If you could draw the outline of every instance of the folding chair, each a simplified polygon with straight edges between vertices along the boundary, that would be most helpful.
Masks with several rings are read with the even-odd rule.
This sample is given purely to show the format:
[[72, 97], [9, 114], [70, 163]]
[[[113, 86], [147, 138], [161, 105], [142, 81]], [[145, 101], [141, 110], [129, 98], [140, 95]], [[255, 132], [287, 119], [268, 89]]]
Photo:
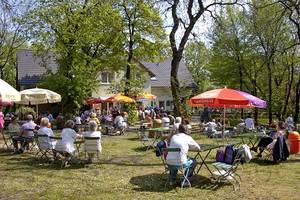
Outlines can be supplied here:
[[[226, 181], [234, 180], [235, 184], [233, 184], [234, 190], [236, 190], [236, 185], [238, 186], [238, 190], [240, 188], [240, 184], [241, 178], [239, 174], [237, 172], [238, 167], [241, 163], [242, 159], [244, 155], [244, 151], [243, 148], [239, 148], [235, 156], [234, 160], [232, 164], [228, 164], [223, 162], [218, 162], [212, 163], [212, 167], [213, 165], [217, 171], [212, 173], [216, 176], [217, 176], [216, 183], [220, 183]], [[238, 176], [238, 180], [237, 178]]]
[[[180, 148], [163, 148], [162, 151], [162, 155], [166, 155], [164, 156], [161, 156], [163, 164], [165, 168], [165, 172], [169, 171], [169, 177], [166, 183], [165, 184], [165, 188], [167, 184], [171, 182], [172, 177], [171, 176], [171, 170], [175, 170], [179, 171], [182, 175], [181, 180], [182, 178], [181, 184], [181, 188], [182, 188], [187, 185], [190, 187], [191, 187], [191, 184], [188, 178], [189, 170], [189, 168], [184, 166], [185, 165], [171, 165], [167, 163], [165, 158], [168, 156], [165, 156], [169, 153], [176, 153], [180, 154], [181, 150]], [[177, 156], [180, 157], [180, 155]]]
[[86, 158], [88, 154], [96, 154], [98, 159], [99, 159], [99, 154], [102, 150], [101, 144], [100, 141], [100, 137], [84, 137], [84, 146], [85, 156]]
[[[68, 162], [72, 159], [72, 154], [69, 154], [68, 152], [61, 150], [65, 148], [64, 147], [62, 143], [61, 144], [62, 137], [59, 137], [51, 136], [49, 137], [52, 142], [56, 142], [55, 148], [54, 150], [56, 154], [59, 153], [59, 155], [56, 155], [55, 159], [57, 159], [61, 160], [61, 168], [65, 167]], [[63, 157], [60, 157], [61, 156]]]
[[12, 138], [13, 134], [12, 136], [10, 133], [3, 130], [2, 129], [1, 135], [2, 133], [2, 137], [4, 144], [3, 142], [3, 147], [9, 149], [12, 147], [13, 147]]
[[36, 138], [36, 142], [38, 149], [37, 153], [34, 155], [38, 158], [41, 159], [45, 158], [46, 160], [50, 160], [49, 155], [53, 155], [52, 151], [53, 149], [52, 141], [51, 140], [48, 135], [38, 135], [37, 133]]
[[147, 133], [147, 131], [145, 127], [141, 126], [137, 132], [137, 135], [139, 140], [145, 148], [146, 147], [147, 147], [147, 151], [148, 150], [152, 140], [150, 139], [146, 133]]
[[26, 142], [27, 143], [26, 148], [26, 149], [30, 151], [35, 151], [33, 150], [37, 149], [36, 138], [37, 140], [36, 131], [35, 129], [26, 129], [25, 131], [29, 132], [33, 132], [33, 137], [24, 137], [24, 142]]

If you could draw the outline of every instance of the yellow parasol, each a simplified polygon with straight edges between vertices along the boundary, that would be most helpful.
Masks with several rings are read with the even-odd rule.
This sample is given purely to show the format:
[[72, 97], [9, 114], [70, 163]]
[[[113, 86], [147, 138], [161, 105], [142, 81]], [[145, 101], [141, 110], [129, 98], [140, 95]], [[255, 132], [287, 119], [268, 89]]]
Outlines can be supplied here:
[[104, 102], [118, 102], [131, 103], [135, 103], [135, 100], [129, 97], [123, 95], [119, 93], [120, 94], [117, 94], [113, 96], [108, 98], [109, 99], [104, 100]]
[[156, 99], [156, 96], [152, 94], [144, 92], [143, 92], [139, 94], [136, 99], [139, 101], [148, 100], [150, 100], [151, 101]]

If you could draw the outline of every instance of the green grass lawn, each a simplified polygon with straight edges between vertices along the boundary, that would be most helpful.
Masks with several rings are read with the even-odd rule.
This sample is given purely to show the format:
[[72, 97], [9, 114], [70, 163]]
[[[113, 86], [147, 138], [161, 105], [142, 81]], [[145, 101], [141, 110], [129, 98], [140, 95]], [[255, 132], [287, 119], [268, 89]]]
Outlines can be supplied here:
[[[261, 160], [254, 159], [248, 164], [244, 164], [238, 169], [242, 178], [241, 187], [239, 191], [234, 192], [231, 184], [224, 184], [216, 189], [212, 189], [213, 184], [210, 180], [210, 176], [205, 168], [202, 168], [199, 174], [194, 177], [191, 188], [169, 187], [164, 187], [168, 175], [162, 175], [164, 169], [161, 163], [160, 158], [156, 157], [153, 150], [146, 151], [142, 148], [142, 144], [136, 139], [136, 134], [131, 133], [127, 136], [117, 137], [105, 137], [103, 140], [103, 151], [98, 162], [93, 164], [84, 164], [84, 158], [83, 154], [78, 160], [77, 163], [68, 168], [61, 169], [59, 164], [48, 164], [34, 158], [34, 154], [26, 153], [19, 155], [12, 155], [11, 152], [0, 151], [0, 172], [1, 182], [0, 199], [288, 199], [300, 199], [300, 155], [292, 155], [289, 160], [283, 163], [273, 165]], [[208, 139], [202, 136], [193, 136], [201, 143], [213, 143], [213, 139]], [[210, 160], [214, 159], [215, 152], [212, 152]]]

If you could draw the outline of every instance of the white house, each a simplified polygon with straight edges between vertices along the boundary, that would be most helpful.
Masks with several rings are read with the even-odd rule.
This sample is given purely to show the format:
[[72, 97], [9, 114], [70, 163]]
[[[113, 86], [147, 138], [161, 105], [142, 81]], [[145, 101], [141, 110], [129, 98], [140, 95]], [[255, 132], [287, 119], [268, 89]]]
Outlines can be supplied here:
[[[154, 102], [150, 103], [163, 107], [167, 110], [171, 110], [173, 106], [172, 105], [172, 97], [170, 87], [170, 80], [171, 62], [171, 58], [162, 62], [155, 63], [149, 62], [138, 62], [138, 66], [141, 73], [145, 73], [147, 75], [146, 82], [143, 89], [147, 92], [154, 94], [157, 98]], [[49, 53], [46, 57], [42, 58], [35, 55], [34, 51], [25, 49], [21, 49], [17, 51], [17, 67], [16, 65], [18, 83], [21, 90], [29, 88], [35, 87], [40, 80], [40, 76], [47, 74], [48, 69], [49, 70], [56, 73], [58, 65], [55, 60], [55, 57], [53, 53]], [[105, 71], [101, 73], [98, 79], [100, 83], [99, 88], [93, 92], [92, 97], [100, 98], [98, 97], [106, 98], [114, 95], [107, 89], [111, 86], [112, 82], [120, 80], [124, 75], [124, 71], [115, 72], [111, 72]], [[179, 76], [180, 87], [190, 89], [194, 87], [195, 85], [191, 75], [186, 66], [182, 61], [179, 67], [178, 78]]]

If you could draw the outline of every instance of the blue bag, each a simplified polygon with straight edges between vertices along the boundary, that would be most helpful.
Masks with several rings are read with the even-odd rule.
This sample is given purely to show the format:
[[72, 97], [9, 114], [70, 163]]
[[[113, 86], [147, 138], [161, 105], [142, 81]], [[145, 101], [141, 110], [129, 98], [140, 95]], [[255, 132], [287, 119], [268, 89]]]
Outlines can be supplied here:
[[235, 150], [234, 145], [229, 145], [227, 146], [226, 147], [225, 152], [224, 163], [231, 164], [233, 164], [235, 158], [236, 152], [236, 148]]
[[225, 151], [222, 147], [222, 149], [217, 150], [216, 157], [216, 161], [219, 162], [224, 162], [225, 155]]

